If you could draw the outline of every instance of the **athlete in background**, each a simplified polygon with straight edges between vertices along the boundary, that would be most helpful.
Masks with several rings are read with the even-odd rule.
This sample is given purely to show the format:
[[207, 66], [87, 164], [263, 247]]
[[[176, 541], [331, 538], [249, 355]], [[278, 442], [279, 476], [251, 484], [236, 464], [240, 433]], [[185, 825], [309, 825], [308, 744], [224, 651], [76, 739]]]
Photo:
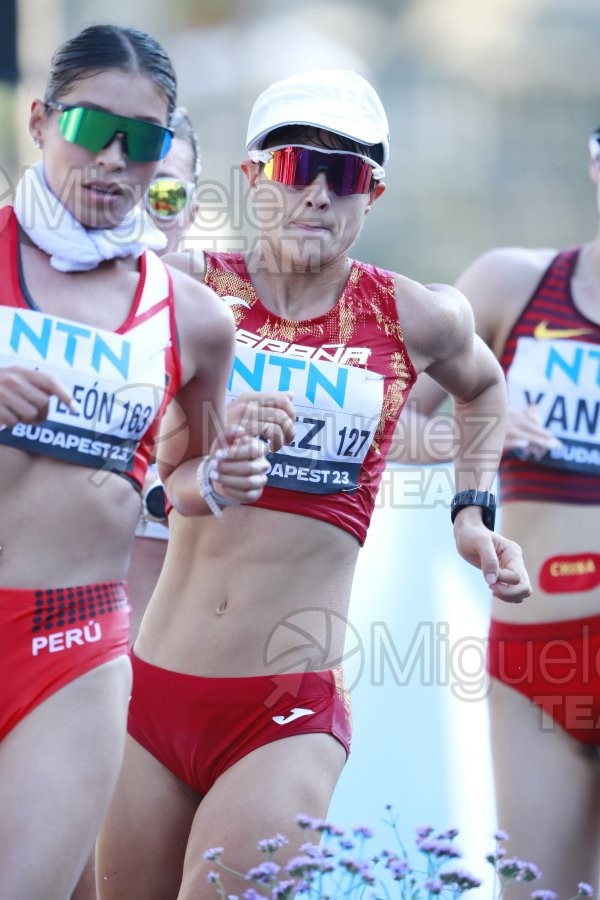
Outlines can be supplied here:
[[[201, 154], [199, 138], [185, 109], [178, 107], [171, 120], [173, 138], [169, 153], [160, 161], [158, 169], [146, 190], [144, 200], [145, 209], [156, 228], [164, 234], [168, 243], [158, 254], [163, 256], [176, 250], [192, 225], [197, 211], [196, 193], [201, 173]], [[131, 643], [135, 640], [143, 614], [163, 564], [168, 536], [164, 493], [156, 472], [156, 467], [153, 463], [149, 468], [144, 485], [142, 511], [137, 527], [127, 579], [131, 613]]]
[[[478, 333], [493, 350], [505, 371], [509, 398], [508, 426], [500, 474], [503, 532], [521, 545], [535, 590], [521, 608], [493, 600], [488, 649], [488, 670], [491, 676], [489, 704], [498, 825], [508, 833], [507, 853], [536, 863], [543, 872], [539, 887], [555, 891], [560, 898], [576, 895], [579, 881], [598, 889], [600, 858], [600, 768], [597, 761], [600, 744], [600, 424], [600, 236], [585, 245], [559, 252], [548, 249], [499, 248], [481, 255], [456, 282], [473, 306]], [[432, 415], [444, 396], [438, 385], [423, 375], [410, 397], [411, 408], [423, 415]], [[590, 176], [600, 194], [600, 128], [590, 137]], [[531, 886], [514, 884], [506, 890], [507, 897], [528, 898]]]

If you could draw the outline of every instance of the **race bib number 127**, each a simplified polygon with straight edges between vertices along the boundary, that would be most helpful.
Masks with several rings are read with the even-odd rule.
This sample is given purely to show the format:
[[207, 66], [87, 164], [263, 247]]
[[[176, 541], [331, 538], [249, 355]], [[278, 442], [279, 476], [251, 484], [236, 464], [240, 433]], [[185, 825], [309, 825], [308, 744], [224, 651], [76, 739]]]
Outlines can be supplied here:
[[268, 478], [268, 485], [279, 488], [325, 494], [355, 490], [358, 485], [359, 474], [379, 423], [383, 400], [384, 376], [362, 368], [347, 366], [324, 360], [301, 359], [270, 352], [260, 351], [238, 343], [230, 381], [228, 399], [232, 400], [247, 391], [292, 391], [296, 415], [296, 435], [292, 443], [269, 455], [271, 467]]

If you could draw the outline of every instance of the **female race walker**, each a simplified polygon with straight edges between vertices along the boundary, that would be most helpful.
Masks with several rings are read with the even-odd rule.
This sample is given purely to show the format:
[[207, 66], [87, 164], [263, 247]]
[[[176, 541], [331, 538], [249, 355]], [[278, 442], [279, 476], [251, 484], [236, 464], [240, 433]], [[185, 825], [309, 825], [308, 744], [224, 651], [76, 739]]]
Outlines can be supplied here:
[[[498, 825], [509, 834], [508, 853], [534, 861], [542, 871], [540, 886], [567, 898], [575, 894], [580, 881], [598, 888], [600, 872], [600, 767], [600, 555], [598, 548], [600, 489], [599, 385], [600, 305], [600, 243], [599, 239], [559, 252], [550, 249], [496, 248], [477, 258], [456, 283], [472, 302], [478, 333], [493, 350], [506, 373], [510, 406], [505, 451], [500, 468], [503, 530], [522, 546], [535, 591], [522, 609], [493, 601], [489, 635], [488, 670], [491, 676], [489, 705]], [[410, 401], [422, 413], [431, 413], [440, 401], [439, 387], [428, 380], [419, 383]], [[600, 128], [590, 137], [590, 176], [600, 186]], [[527, 885], [514, 885], [507, 896], [523, 898], [529, 896]]]
[[[0, 893], [4, 900], [62, 900], [70, 896], [94, 842], [121, 764], [132, 675], [128, 658], [129, 610], [124, 580], [140, 508], [140, 492], [158, 417], [175, 393], [181, 428], [163, 437], [165, 455], [178, 474], [210, 451], [217, 454], [221, 489], [236, 499], [257, 499], [266, 468], [261, 441], [241, 438], [237, 431], [218, 435], [233, 352], [232, 318], [212, 292], [178, 272], [170, 272], [148, 247], [162, 248], [165, 239], [137, 211], [139, 200], [172, 139], [168, 123], [176, 102], [176, 79], [167, 54], [150, 36], [136, 30], [105, 25], [88, 28], [56, 50], [44, 97], [32, 102], [28, 129], [44, 158], [19, 181], [13, 206], [0, 210], [0, 252], [3, 276], [0, 288], [0, 483], [3, 500], [0, 608]], [[186, 510], [201, 515], [210, 511], [198, 493]]]
[[[155, 225], [167, 237], [167, 246], [157, 254], [161, 256], [178, 248], [192, 225], [198, 210], [197, 192], [201, 169], [200, 141], [184, 108], [177, 108], [172, 118], [173, 140], [168, 154], [160, 163], [156, 174], [147, 187], [144, 200], [146, 211]], [[148, 467], [143, 493], [142, 513], [139, 520], [128, 573], [128, 590], [131, 609], [131, 641], [135, 640], [144, 611], [154, 588], [164, 560], [169, 531], [167, 523], [164, 491], [156, 472], [156, 464]], [[228, 405], [226, 409], [227, 424], [240, 425], [255, 433], [259, 432], [257, 416], [259, 406], [271, 405], [269, 436], [272, 448], [278, 448], [286, 435], [291, 438], [293, 430], [293, 409], [288, 394], [278, 392], [274, 394], [247, 392], [238, 403]]]
[[[170, 123], [174, 136], [169, 151], [160, 164], [144, 195], [144, 206], [153, 223], [167, 238], [166, 246], [157, 253], [161, 256], [176, 251], [192, 224], [197, 211], [196, 193], [201, 173], [201, 159], [199, 138], [185, 109], [180, 107], [175, 110]], [[142, 511], [137, 527], [127, 579], [131, 616], [131, 641], [136, 638], [142, 616], [163, 564], [168, 536], [164, 494], [156, 473], [156, 467], [153, 463], [148, 470], [144, 484]]]
[[[192, 520], [179, 515], [185, 502], [165, 468], [158, 466], [175, 509], [170, 518], [171, 535], [165, 563], [133, 650], [134, 683], [125, 765], [98, 844], [98, 883], [101, 900], [188, 900], [216, 896], [206, 877], [215, 864], [202, 857], [207, 848], [223, 846], [225, 863], [242, 872], [255, 863], [257, 840], [280, 833], [290, 840], [278, 858], [297, 854], [302, 837], [294, 821], [296, 813], [324, 816], [350, 747], [350, 702], [339, 665], [356, 557], [365, 537], [393, 428], [418, 371], [428, 369], [456, 396], [467, 447], [473, 428], [469, 418], [491, 414], [499, 425], [485, 442], [486, 462], [457, 466], [457, 488], [488, 508], [463, 504], [454, 523], [458, 552], [481, 569], [494, 595], [509, 601], [520, 601], [530, 591], [519, 548], [483, 525], [491, 524], [490, 489], [504, 435], [505, 391], [500, 367], [474, 333], [468, 302], [450, 286], [423, 287], [402, 276], [348, 258], [347, 253], [383, 188], [389, 146], [387, 118], [375, 90], [353, 71], [309, 72], [274, 84], [259, 96], [251, 114], [247, 142], [250, 158], [243, 165], [262, 225], [258, 243], [247, 253], [182, 254], [179, 261], [220, 294], [236, 319], [236, 357], [229, 385], [233, 403], [248, 403], [248, 391], [292, 392], [296, 418], [294, 441], [270, 455], [269, 483], [258, 503], [245, 507], [227, 505], [214, 493], [206, 463], [197, 472], [200, 488], [213, 505], [214, 517]], [[279, 407], [274, 397], [254, 403], [255, 429], [269, 439]], [[242, 895], [248, 883], [223, 872], [225, 894]]]

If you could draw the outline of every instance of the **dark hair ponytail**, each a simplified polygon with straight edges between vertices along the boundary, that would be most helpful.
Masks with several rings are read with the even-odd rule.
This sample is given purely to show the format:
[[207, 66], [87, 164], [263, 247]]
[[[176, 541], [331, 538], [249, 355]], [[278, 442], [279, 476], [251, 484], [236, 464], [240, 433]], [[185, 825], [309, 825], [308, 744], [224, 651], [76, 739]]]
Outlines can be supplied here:
[[44, 98], [45, 103], [56, 100], [78, 80], [94, 73], [113, 69], [126, 72], [143, 74], [151, 78], [167, 99], [169, 119], [176, 107], [177, 79], [170, 58], [162, 46], [148, 34], [138, 29], [107, 24], [98, 24], [86, 28], [58, 48], [52, 58]]

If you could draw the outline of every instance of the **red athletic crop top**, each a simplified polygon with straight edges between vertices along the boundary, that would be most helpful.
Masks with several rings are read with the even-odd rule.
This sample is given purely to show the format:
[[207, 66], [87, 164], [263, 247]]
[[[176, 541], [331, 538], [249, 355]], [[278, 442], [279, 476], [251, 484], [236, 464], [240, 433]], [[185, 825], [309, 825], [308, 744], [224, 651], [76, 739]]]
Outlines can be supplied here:
[[8, 445], [24, 451], [55, 457], [70, 463], [125, 475], [141, 489], [150, 457], [158, 421], [169, 397], [178, 390], [181, 379], [181, 367], [177, 346], [171, 280], [166, 268], [154, 252], [145, 252], [140, 259], [139, 283], [130, 311], [124, 323], [114, 332], [76, 321], [45, 313], [37, 307], [28, 293], [21, 274], [17, 222], [11, 207], [5, 207], [0, 214], [0, 367], [16, 365], [38, 369], [54, 376], [71, 392], [78, 405], [78, 411], [71, 410], [52, 397], [47, 420], [40, 424], [30, 425], [22, 423], [0, 430], [0, 445]]
[[503, 456], [500, 469], [501, 497], [503, 501], [526, 500], [583, 504], [599, 504], [600, 498], [600, 325], [591, 321], [577, 310], [571, 294], [571, 279], [578, 258], [579, 247], [559, 253], [550, 265], [509, 335], [500, 360], [506, 375], [510, 404], [520, 409], [534, 403], [539, 406], [542, 424], [561, 440], [561, 448], [547, 452], [538, 462], [519, 457], [519, 450]]
[[393, 273], [353, 260], [349, 279], [336, 305], [327, 314], [308, 320], [289, 320], [278, 317], [265, 308], [254, 290], [241, 253], [206, 253], [206, 283], [230, 305], [236, 321], [236, 355], [229, 385], [229, 400], [246, 391], [292, 390], [297, 413], [295, 442], [270, 455], [271, 468], [266, 488], [256, 506], [317, 518], [349, 532], [364, 544], [394, 427], [417, 375], [405, 347], [397, 313]]

